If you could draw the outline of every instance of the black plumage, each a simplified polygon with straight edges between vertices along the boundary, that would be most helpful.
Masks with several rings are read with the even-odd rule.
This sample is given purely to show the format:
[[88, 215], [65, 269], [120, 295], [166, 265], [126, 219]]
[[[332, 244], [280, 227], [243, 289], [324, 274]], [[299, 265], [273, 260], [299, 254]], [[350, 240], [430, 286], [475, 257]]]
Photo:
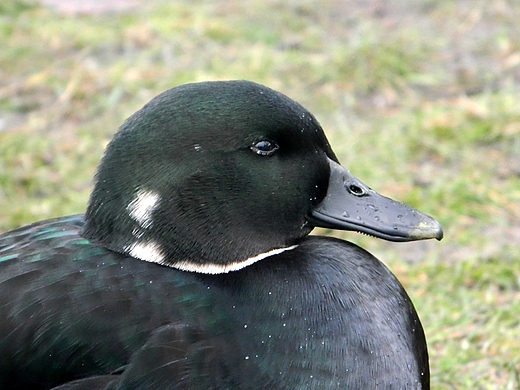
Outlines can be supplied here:
[[428, 350], [420, 321], [404, 289], [388, 269], [367, 252], [353, 244], [333, 238], [307, 236], [315, 225], [360, 231], [398, 241], [442, 237], [440, 226], [431, 218], [375, 193], [339, 165], [316, 119], [301, 106], [277, 92], [247, 81], [191, 84], [165, 92], [129, 119], [109, 146], [99, 170], [87, 214], [40, 222], [0, 235], [0, 388], [22, 389], [158, 389], [429, 389]]

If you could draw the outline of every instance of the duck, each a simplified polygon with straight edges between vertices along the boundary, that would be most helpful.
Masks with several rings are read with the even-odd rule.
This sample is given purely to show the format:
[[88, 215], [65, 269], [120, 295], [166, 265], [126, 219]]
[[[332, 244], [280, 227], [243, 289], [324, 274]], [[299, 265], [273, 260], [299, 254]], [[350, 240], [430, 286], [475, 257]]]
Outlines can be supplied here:
[[429, 389], [429, 365], [426, 338], [415, 307], [399, 281], [380, 260], [353, 243], [336, 238], [309, 234], [315, 228], [348, 230], [395, 242], [443, 238], [442, 228], [434, 218], [375, 192], [340, 164], [315, 116], [286, 95], [248, 80], [193, 82], [162, 92], [124, 122], [107, 147], [96, 174], [86, 213], [41, 221], [0, 235], [0, 389], [110, 390], [307, 389]]

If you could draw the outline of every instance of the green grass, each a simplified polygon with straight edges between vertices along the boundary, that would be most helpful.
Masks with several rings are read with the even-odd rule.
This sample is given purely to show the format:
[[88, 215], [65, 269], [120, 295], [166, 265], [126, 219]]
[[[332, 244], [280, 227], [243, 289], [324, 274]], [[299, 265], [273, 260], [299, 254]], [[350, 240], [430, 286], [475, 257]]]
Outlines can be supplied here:
[[327, 2], [311, 0], [159, 2], [130, 13], [99, 15], [64, 15], [26, 1], [7, 0], [0, 9], [0, 232], [44, 218], [84, 212], [96, 165], [108, 140], [123, 120], [158, 93], [173, 86], [192, 81], [245, 78], [266, 84], [301, 102], [319, 118], [341, 162], [373, 189], [434, 215], [445, 227], [444, 241], [394, 244], [349, 233], [327, 232], [358, 243], [385, 261], [405, 285], [423, 320], [430, 347], [433, 389], [520, 389], [520, 48], [520, 2], [497, 0], [472, 2], [427, 0], [399, 2]]

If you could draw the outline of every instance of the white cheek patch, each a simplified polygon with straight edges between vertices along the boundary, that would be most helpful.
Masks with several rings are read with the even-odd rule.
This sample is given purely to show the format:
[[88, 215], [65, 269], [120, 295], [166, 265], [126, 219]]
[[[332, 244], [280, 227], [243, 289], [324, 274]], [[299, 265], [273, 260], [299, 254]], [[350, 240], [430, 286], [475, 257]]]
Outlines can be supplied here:
[[137, 240], [137, 241], [124, 247], [124, 251], [133, 257], [146, 261], [158, 263], [162, 263], [165, 257], [159, 245], [154, 242], [145, 242], [143, 239], [146, 230], [152, 226], [153, 222], [153, 212], [157, 207], [161, 199], [157, 193], [149, 190], [139, 190], [136, 194], [135, 198], [130, 202], [126, 208], [130, 217], [137, 222], [138, 226], [135, 226], [132, 230], [132, 234]]
[[130, 202], [126, 208], [131, 218], [138, 222], [141, 228], [146, 229], [150, 227], [153, 223], [152, 214], [158, 205], [160, 200], [160, 196], [156, 193], [148, 190], [139, 190], [137, 193], [135, 198]]
[[189, 260], [185, 260], [172, 263], [166, 261], [165, 256], [159, 244], [155, 242], [147, 242], [144, 238], [145, 233], [153, 224], [153, 212], [158, 206], [161, 200], [159, 194], [149, 190], [139, 190], [136, 194], [135, 198], [126, 206], [129, 216], [139, 224], [132, 229], [132, 235], [137, 239], [134, 243], [124, 246], [124, 252], [135, 258], [145, 261], [166, 265], [170, 267], [185, 271], [207, 274], [219, 274], [237, 271], [268, 257], [276, 255], [288, 250], [295, 249], [297, 245], [281, 248], [277, 248], [240, 261], [225, 264], [211, 263], [200, 264]]
[[171, 267], [185, 271], [207, 274], [219, 274], [237, 271], [268, 257], [282, 253], [282, 252], [296, 248], [299, 245], [295, 245], [287, 247], [274, 249], [267, 252], [261, 253], [245, 260], [231, 263], [223, 264], [208, 263], [204, 264], [195, 263], [189, 260], [181, 261], [170, 264], [165, 264]]
[[147, 243], [134, 243], [130, 245], [124, 247], [124, 251], [133, 257], [146, 261], [162, 264], [164, 263], [164, 259], [165, 257], [159, 245], [153, 242]]

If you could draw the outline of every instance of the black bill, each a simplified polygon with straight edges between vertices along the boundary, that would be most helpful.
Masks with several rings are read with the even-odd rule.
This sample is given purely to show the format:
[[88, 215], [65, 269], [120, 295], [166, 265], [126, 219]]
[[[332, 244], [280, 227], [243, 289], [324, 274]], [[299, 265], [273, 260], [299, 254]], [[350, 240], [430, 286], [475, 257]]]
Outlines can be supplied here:
[[356, 231], [391, 241], [410, 241], [434, 238], [440, 241], [443, 237], [442, 227], [435, 219], [408, 206], [381, 195], [366, 186], [343, 167], [334, 161], [329, 160], [331, 168], [328, 191], [322, 202], [312, 210], [307, 219], [313, 226], [335, 229]]

